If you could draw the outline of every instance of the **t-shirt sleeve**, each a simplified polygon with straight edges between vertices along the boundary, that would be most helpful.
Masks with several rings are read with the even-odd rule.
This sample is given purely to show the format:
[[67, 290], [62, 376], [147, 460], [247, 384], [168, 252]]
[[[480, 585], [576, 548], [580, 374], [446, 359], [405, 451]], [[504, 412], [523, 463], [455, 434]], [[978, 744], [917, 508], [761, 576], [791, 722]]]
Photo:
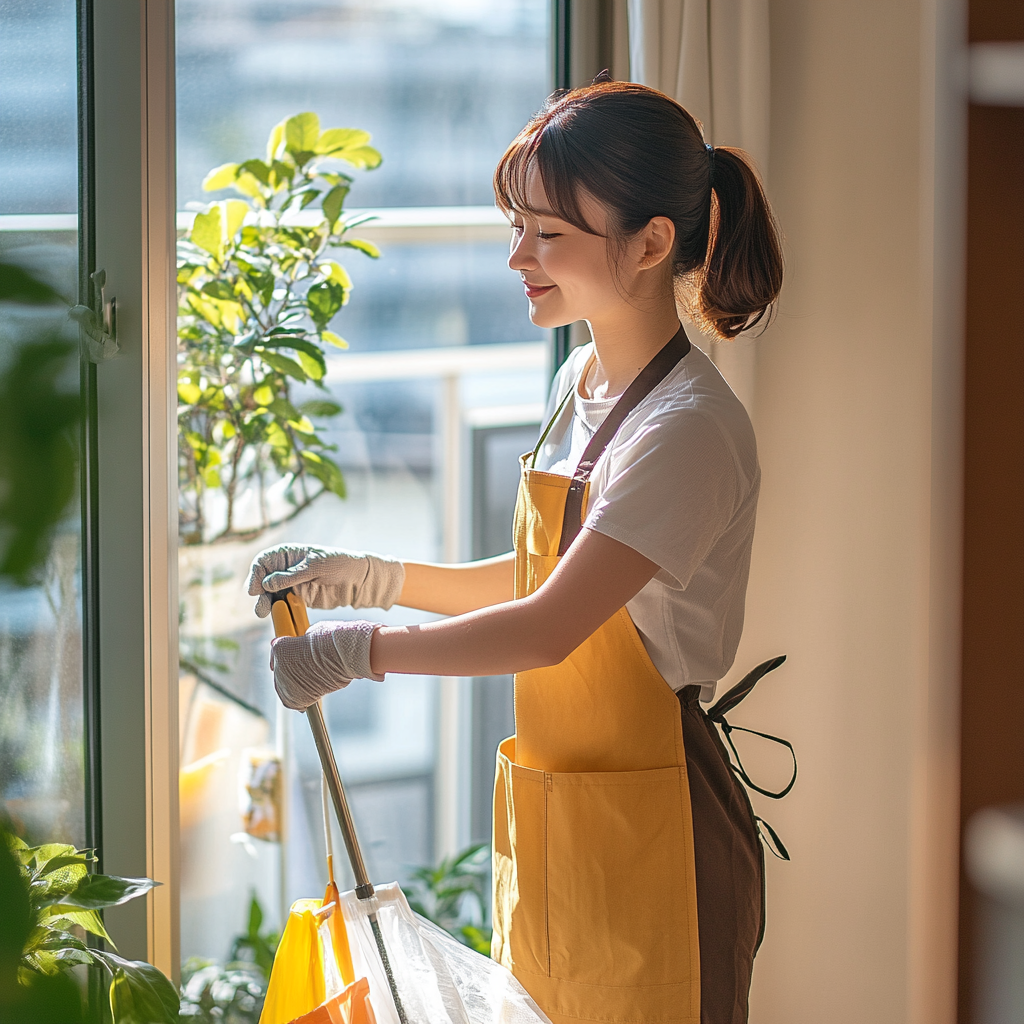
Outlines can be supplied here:
[[684, 588], [732, 520], [742, 500], [742, 481], [733, 450], [712, 418], [696, 411], [683, 410], [645, 424], [640, 429], [609, 449], [591, 485], [600, 484], [583, 525], [633, 548], [658, 565]]

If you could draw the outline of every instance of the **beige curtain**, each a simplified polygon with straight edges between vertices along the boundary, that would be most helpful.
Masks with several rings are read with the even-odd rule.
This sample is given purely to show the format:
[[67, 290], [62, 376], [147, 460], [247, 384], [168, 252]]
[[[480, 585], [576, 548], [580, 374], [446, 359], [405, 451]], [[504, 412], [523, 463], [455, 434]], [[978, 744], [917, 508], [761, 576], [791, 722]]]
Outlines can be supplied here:
[[[768, 0], [628, 0], [630, 79], [661, 90], [682, 103], [704, 126], [706, 140], [715, 145], [739, 146], [749, 153], [763, 176], [767, 176], [770, 101]], [[702, 343], [753, 416], [756, 340], [741, 338], [733, 342]]]

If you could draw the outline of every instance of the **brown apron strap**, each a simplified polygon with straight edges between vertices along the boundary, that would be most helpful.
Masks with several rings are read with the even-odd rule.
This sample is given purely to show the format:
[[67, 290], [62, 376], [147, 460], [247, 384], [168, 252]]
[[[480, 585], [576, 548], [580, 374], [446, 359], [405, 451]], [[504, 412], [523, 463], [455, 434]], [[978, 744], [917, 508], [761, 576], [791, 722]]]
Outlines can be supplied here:
[[690, 350], [691, 346], [682, 324], [676, 333], [640, 372], [613, 407], [586, 447], [571, 481], [566, 498], [558, 555], [563, 555], [581, 530], [583, 503], [587, 483], [597, 462], [629, 414], [647, 397]]

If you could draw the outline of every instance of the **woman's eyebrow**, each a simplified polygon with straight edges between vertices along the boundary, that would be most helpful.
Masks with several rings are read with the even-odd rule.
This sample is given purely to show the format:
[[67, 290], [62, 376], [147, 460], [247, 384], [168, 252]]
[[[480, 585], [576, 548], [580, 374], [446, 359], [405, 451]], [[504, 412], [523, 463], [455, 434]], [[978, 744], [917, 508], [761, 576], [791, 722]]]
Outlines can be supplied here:
[[527, 210], [522, 210], [514, 208], [511, 209], [511, 215], [516, 216], [547, 217], [560, 220], [565, 220], [558, 213], [546, 208], [534, 208], [532, 207]]

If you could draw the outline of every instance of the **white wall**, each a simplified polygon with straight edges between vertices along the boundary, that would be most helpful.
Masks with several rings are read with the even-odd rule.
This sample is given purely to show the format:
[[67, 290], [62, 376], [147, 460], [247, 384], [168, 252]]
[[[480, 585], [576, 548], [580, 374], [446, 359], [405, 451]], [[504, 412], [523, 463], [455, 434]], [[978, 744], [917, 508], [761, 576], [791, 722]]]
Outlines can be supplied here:
[[[943, 171], [948, 122], [933, 125], [936, 17], [951, 18], [950, 10], [907, 0], [771, 0], [772, 119], [769, 191], [786, 234], [787, 276], [778, 318], [758, 344], [754, 410], [764, 475], [744, 638], [733, 678], [767, 656], [786, 652], [789, 664], [764, 682], [733, 719], [792, 739], [800, 759], [800, 782], [781, 805], [756, 797], [756, 808], [778, 829], [794, 857], [789, 865], [768, 859], [768, 933], [755, 968], [752, 1024], [941, 1024], [952, 1019], [955, 949], [957, 586], [958, 335], [955, 325], [955, 258], [935, 265], [933, 249], [949, 255], [947, 178], [935, 179], [936, 151]], [[752, 765], [777, 763], [752, 755]]]

